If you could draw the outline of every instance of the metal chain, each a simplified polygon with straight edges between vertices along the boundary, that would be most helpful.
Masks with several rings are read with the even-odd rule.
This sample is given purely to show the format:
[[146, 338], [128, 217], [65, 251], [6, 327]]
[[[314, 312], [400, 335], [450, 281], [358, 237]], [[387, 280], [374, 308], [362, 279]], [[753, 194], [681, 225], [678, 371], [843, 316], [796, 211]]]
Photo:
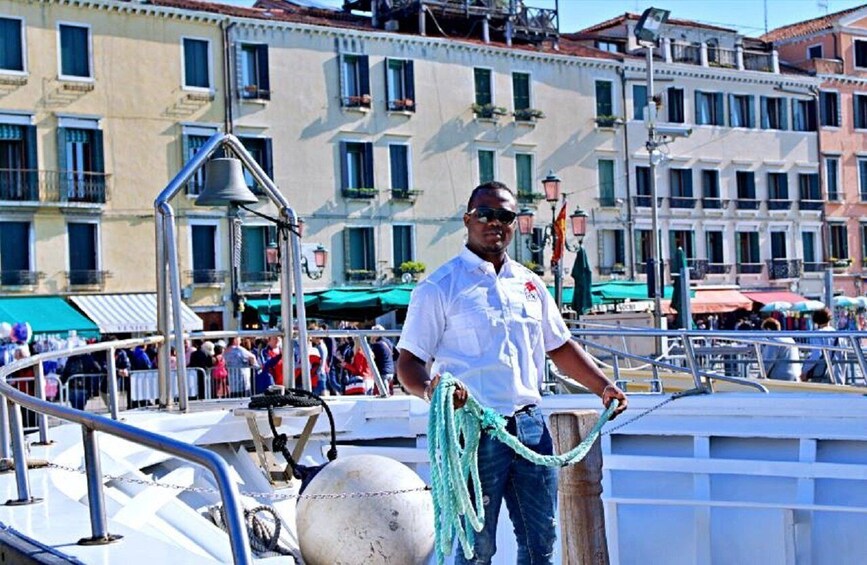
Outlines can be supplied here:
[[[428, 486], [385, 491], [320, 494], [308, 494], [261, 492], [241, 491], [240, 494], [256, 498], [265, 498], [274, 500], [301, 499], [321, 500], [328, 499], [346, 499], [390, 496], [431, 490]], [[151, 480], [104, 474], [104, 479], [152, 487], [156, 487], [208, 494], [219, 494], [219, 490], [207, 487], [191, 487], [158, 482]], [[83, 467], [72, 467], [48, 462], [47, 467], [83, 474], [86, 472]]]
[[637, 414], [631, 418], [605, 429], [600, 435], [609, 435], [622, 428], [633, 423], [670, 403], [683, 397], [700, 394], [704, 394], [708, 392], [703, 389], [690, 389], [690, 390], [674, 393], [668, 398], [644, 411]]

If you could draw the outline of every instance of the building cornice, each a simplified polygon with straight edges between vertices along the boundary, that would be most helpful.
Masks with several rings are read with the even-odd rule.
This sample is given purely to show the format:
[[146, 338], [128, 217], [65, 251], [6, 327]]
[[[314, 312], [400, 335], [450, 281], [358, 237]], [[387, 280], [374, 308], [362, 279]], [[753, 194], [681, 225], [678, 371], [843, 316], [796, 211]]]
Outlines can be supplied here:
[[867, 85], [867, 77], [862, 78], [848, 75], [834, 74], [818, 74], [816, 76], [824, 81], [831, 81], [845, 84], [862, 85]]
[[[741, 83], [750, 83], [762, 85], [806, 87], [819, 86], [821, 81], [815, 76], [803, 76], [797, 77], [793, 75], [756, 71], [745, 71], [707, 67], [701, 67], [693, 65], [678, 65], [654, 64], [655, 76], [693, 78]], [[633, 63], [624, 63], [625, 72], [641, 72], [646, 73], [646, 66]]]

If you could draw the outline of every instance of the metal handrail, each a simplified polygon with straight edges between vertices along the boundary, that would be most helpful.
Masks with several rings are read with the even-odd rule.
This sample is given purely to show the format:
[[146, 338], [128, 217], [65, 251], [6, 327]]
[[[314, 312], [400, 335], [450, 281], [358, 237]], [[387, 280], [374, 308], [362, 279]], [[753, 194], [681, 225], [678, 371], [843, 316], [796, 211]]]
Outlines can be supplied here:
[[[57, 357], [57, 351], [40, 354], [0, 367], [0, 390], [10, 414], [12, 443], [19, 504], [35, 502], [30, 493], [26, 460], [26, 448], [21, 420], [21, 406], [41, 414], [80, 424], [82, 428], [91, 525], [93, 540], [108, 542], [113, 539], [107, 531], [100, 461], [96, 432], [103, 432], [171, 455], [202, 466], [212, 472], [219, 490], [225, 513], [225, 521], [235, 564], [252, 564], [249, 538], [245, 524], [237, 486], [232, 478], [230, 467], [218, 454], [203, 448], [101, 416], [52, 403], [20, 391], [6, 382], [6, 378], [13, 373]], [[71, 355], [129, 347], [162, 341], [161, 337], [97, 343], [72, 350]], [[116, 399], [116, 389], [112, 387], [110, 392]]]

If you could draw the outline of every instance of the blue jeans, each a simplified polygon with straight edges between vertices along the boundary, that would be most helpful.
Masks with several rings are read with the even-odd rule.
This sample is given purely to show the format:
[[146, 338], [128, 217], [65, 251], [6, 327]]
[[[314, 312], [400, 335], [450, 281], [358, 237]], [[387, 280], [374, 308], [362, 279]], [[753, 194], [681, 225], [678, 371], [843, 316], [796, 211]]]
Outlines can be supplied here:
[[[484, 499], [485, 519], [483, 530], [476, 534], [473, 560], [466, 560], [459, 545], [456, 549], [455, 564], [489, 564], [496, 551], [496, 532], [500, 508], [504, 499], [512, 522], [518, 545], [517, 563], [531, 565], [552, 564], [556, 539], [557, 485], [557, 469], [536, 465], [519, 456], [509, 447], [484, 433], [481, 439], [478, 454], [480, 480]], [[552, 441], [540, 409], [533, 407], [509, 419], [507, 430], [518, 438], [523, 444], [539, 454], [548, 455], [553, 453]]]

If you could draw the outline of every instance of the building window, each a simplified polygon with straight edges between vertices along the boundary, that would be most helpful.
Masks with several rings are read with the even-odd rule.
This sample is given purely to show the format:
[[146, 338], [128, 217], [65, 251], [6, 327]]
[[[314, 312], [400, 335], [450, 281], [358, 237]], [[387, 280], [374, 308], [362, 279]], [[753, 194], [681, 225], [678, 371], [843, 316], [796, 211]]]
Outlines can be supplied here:
[[755, 182], [755, 176], [753, 172], [749, 171], [736, 171], [737, 200], [737, 209], [758, 209], [758, 200], [756, 199]]
[[853, 39], [855, 55], [855, 67], [860, 68], [867, 68], [867, 41], [863, 40]]
[[785, 231], [774, 231], [770, 233], [771, 237], [770, 239], [771, 247], [771, 258], [774, 262], [788, 259], [787, 242], [787, 235]]
[[411, 188], [410, 173], [410, 155], [409, 146], [405, 144], [389, 144], [390, 182], [390, 186], [393, 196], [405, 198], [409, 196], [409, 192]]
[[792, 118], [793, 116], [793, 131], [816, 131], [816, 102], [813, 100], [793, 99]]
[[729, 110], [730, 126], [735, 127], [754, 128], [755, 124], [753, 104], [753, 95], [735, 95], [733, 94], [729, 96]]
[[376, 276], [376, 263], [374, 235], [373, 227], [349, 227], [344, 229], [344, 251], [346, 276], [349, 281], [357, 281], [374, 280]]
[[414, 70], [413, 61], [409, 60], [386, 58], [386, 75], [387, 111], [402, 111], [415, 112], [416, 104], [414, 89]]
[[194, 88], [211, 89], [210, 51], [210, 41], [201, 39], [183, 38], [183, 45], [184, 79], [183, 86], [187, 88]]
[[854, 110], [854, 127], [857, 129], [867, 129], [867, 95], [863, 94], [853, 94]]
[[698, 125], [715, 125], [719, 126], [724, 125], [724, 105], [722, 93], [707, 92], [695, 91], [695, 123]]
[[623, 52], [621, 45], [618, 43], [609, 41], [597, 40], [595, 44], [596, 49], [613, 53]]
[[817, 59], [823, 57], [823, 52], [822, 45], [817, 45], [811, 46], [807, 48], [807, 59]]
[[607, 273], [614, 274], [623, 274], [625, 271], [625, 241], [624, 230], [620, 229], [614, 230], [601, 230], [598, 238], [600, 249], [600, 270], [603, 274]]
[[805, 266], [805, 271], [815, 271], [819, 270], [816, 253], [816, 233], [806, 231], [801, 233], [801, 237], [803, 252], [803, 259]]
[[29, 124], [32, 116], [6, 115], [0, 114], [0, 201], [38, 201], [38, 172], [36, 127]]
[[706, 250], [709, 267], [709, 272], [718, 272], [723, 271], [722, 266], [725, 262], [724, 255], [724, 235], [722, 231], [709, 231], [706, 231]]
[[771, 172], [767, 174], [768, 192], [768, 210], [788, 210], [791, 206], [791, 202], [789, 198], [787, 177], [786, 173]]
[[867, 261], [867, 223], [860, 223], [861, 249], [861, 257], [862, 267]]
[[353, 107], [370, 108], [371, 104], [368, 56], [364, 55], [340, 54], [341, 102], [342, 107]]
[[353, 142], [341, 141], [340, 146], [341, 170], [341, 188], [344, 196], [353, 197], [372, 197], [376, 194], [373, 170], [373, 145], [369, 142]]
[[647, 89], [646, 85], [633, 85], [633, 120], [644, 120], [645, 116], [644, 113], [648, 103], [647, 96]]
[[599, 188], [599, 196], [600, 206], [607, 207], [615, 206], [614, 166], [614, 160], [604, 160], [599, 160], [597, 165]]
[[241, 84], [240, 91], [241, 98], [247, 99], [270, 100], [270, 92], [268, 54], [268, 44], [241, 44], [240, 49], [240, 59], [239, 63]]
[[69, 266], [68, 281], [69, 285], [95, 285], [102, 284], [102, 278], [98, 268], [98, 232], [96, 223], [72, 222], [67, 224]]
[[519, 195], [529, 195], [533, 193], [534, 182], [533, 181], [533, 154], [519, 153], [515, 155], [516, 173], [516, 190]]
[[86, 26], [67, 24], [59, 24], [60, 68], [60, 74], [62, 78], [92, 78], [90, 59], [90, 28]]
[[650, 167], [644, 166], [635, 166], [636, 184], [636, 192], [635, 205], [641, 207], [650, 207], [651, 203], [651, 175]]
[[641, 229], [635, 229], [635, 250], [636, 260], [639, 265], [636, 265], [637, 268], [643, 269], [649, 262], [652, 257], [652, 245], [651, 230]]
[[857, 158], [858, 169], [859, 191], [859, 200], [862, 202], [867, 202], [867, 159], [861, 158]]
[[270, 265], [268, 261], [268, 249], [277, 247], [277, 235], [275, 226], [242, 226], [241, 249], [241, 281], [247, 283], [259, 283], [276, 281], [278, 277], [277, 265]]
[[478, 163], [479, 183], [481, 184], [496, 180], [495, 175], [495, 151], [491, 150], [478, 150]]
[[669, 203], [671, 208], [690, 208], [694, 207], [692, 169], [680, 169], [672, 168], [670, 171], [670, 199]]
[[512, 72], [513, 94], [513, 98], [514, 110], [525, 110], [531, 108], [530, 74], [521, 72]]
[[31, 271], [31, 223], [26, 221], [0, 221], [0, 285], [9, 286], [32, 285], [36, 284], [36, 273]]
[[841, 192], [839, 184], [839, 157], [825, 157], [825, 179], [827, 199], [830, 201], [841, 201]]
[[392, 229], [393, 249], [393, 267], [395, 275], [400, 274], [400, 266], [407, 261], [414, 261], [413, 244], [413, 226], [409, 225], [394, 225]]
[[821, 91], [819, 96], [820, 106], [820, 118], [822, 126], [835, 127], [839, 127], [841, 119], [840, 116], [839, 93], [826, 91]]
[[192, 258], [192, 276], [194, 284], [205, 284], [222, 282], [222, 278], [217, 272], [217, 225], [202, 225], [194, 224], [190, 226], [191, 232]]
[[701, 170], [702, 188], [702, 204], [704, 209], [718, 209], [722, 207], [720, 195], [719, 176], [719, 171], [711, 169]]
[[738, 272], [746, 274], [755, 274], [761, 272], [761, 263], [758, 231], [753, 231], [749, 232], [737, 232], [737, 248], [736, 246]]
[[[211, 136], [219, 132], [217, 129], [204, 126], [184, 126], [183, 130], [181, 143], [182, 147], [182, 160], [185, 165], [201, 150]], [[186, 184], [186, 194], [192, 196], [199, 195], [204, 187], [205, 173], [205, 167], [200, 167]], [[219, 151], [219, 155], [223, 154]]]
[[787, 130], [786, 110], [787, 106], [787, 99], [778, 97], [767, 97], [763, 96], [760, 98], [761, 112], [761, 129]]
[[848, 232], [846, 223], [829, 223], [830, 247], [830, 261], [849, 259], [848, 242]]
[[613, 86], [611, 81], [601, 81], [597, 80], [595, 83], [596, 103], [596, 117], [608, 117], [612, 116], [614, 112], [613, 107]]
[[[59, 144], [58, 157], [58, 166], [60, 178], [60, 198], [65, 201], [95, 203], [105, 203], [106, 199], [102, 130], [80, 127], [67, 127], [62, 121], [57, 130]], [[76, 120], [76, 125], [91, 125], [84, 120]], [[99, 122], [93, 121], [92, 126], [96, 127]]]
[[[670, 257], [674, 258], [678, 248], [683, 248], [686, 259], [695, 259], [695, 249], [694, 232], [691, 230], [670, 230], [669, 235]], [[677, 268], [673, 269], [676, 273]]]
[[684, 100], [684, 90], [681, 88], [669, 87], [667, 90], [666, 100], [668, 108], [668, 121], [672, 123], [685, 123]]
[[493, 103], [492, 81], [492, 74], [490, 69], [474, 68], [475, 102], [477, 105], [482, 106], [488, 105]]
[[819, 177], [818, 173], [800, 173], [798, 176], [799, 188], [800, 208], [803, 210], [821, 210], [822, 204], [821, 192], [819, 186]]
[[[268, 177], [273, 179], [273, 169], [272, 142], [270, 138], [250, 137], [239, 137], [239, 139], [256, 162], [263, 170]], [[254, 178], [248, 170], [244, 167], [244, 177], [247, 185], [254, 193], [261, 194], [265, 194], [265, 190]]]
[[25, 72], [25, 67], [23, 32], [23, 20], [15, 18], [0, 17], [0, 71]]

